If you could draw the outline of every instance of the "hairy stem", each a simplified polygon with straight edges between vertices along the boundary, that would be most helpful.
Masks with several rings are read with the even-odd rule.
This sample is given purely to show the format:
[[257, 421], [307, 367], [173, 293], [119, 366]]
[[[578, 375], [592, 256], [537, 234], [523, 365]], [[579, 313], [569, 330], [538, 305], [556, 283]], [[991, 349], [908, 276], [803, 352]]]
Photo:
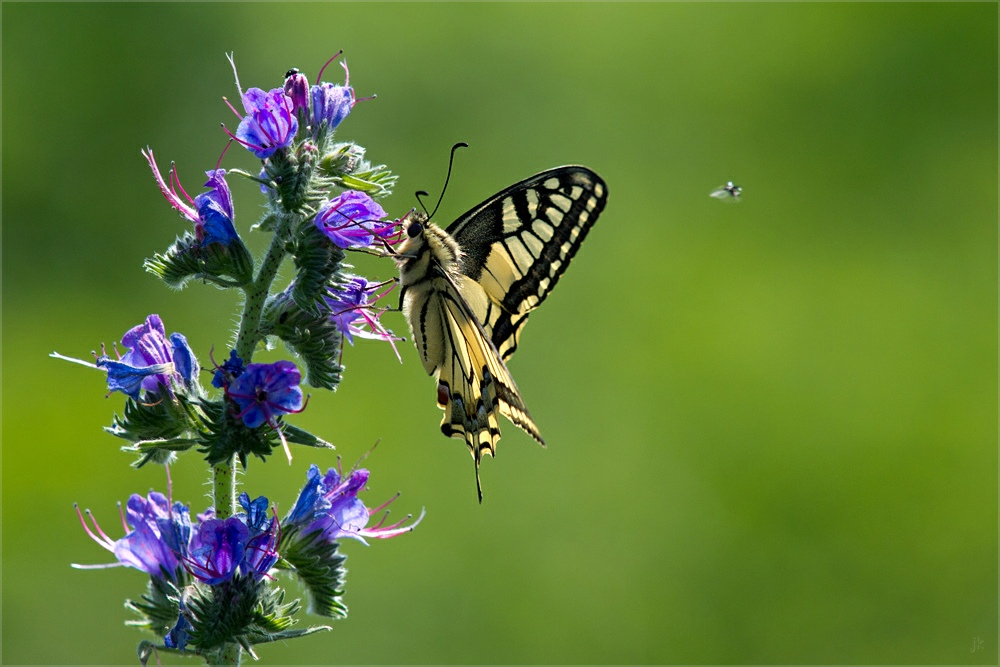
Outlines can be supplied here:
[[286, 252], [285, 247], [292, 223], [291, 216], [282, 216], [272, 238], [271, 244], [253, 283], [244, 290], [246, 299], [236, 346], [237, 355], [243, 360], [244, 364], [250, 363], [257, 344], [262, 337], [259, 328], [264, 304], [270, 292], [270, 288]]
[[234, 464], [234, 457], [230, 457], [228, 461], [216, 464], [212, 467], [213, 485], [213, 498], [216, 518], [224, 520], [236, 514], [236, 484]]
[[216, 653], [208, 657], [207, 662], [211, 665], [240, 665], [241, 661], [241, 648], [239, 644], [235, 643], [227, 644]]

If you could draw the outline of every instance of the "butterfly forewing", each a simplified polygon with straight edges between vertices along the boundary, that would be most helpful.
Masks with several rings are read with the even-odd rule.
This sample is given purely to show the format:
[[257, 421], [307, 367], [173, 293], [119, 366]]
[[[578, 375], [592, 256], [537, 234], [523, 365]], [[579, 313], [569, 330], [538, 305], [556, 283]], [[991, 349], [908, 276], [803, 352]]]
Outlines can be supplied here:
[[516, 349], [520, 333], [530, 311], [539, 305], [552, 290], [605, 205], [607, 198], [607, 188], [603, 180], [593, 171], [581, 166], [567, 166], [547, 170], [509, 187], [461, 216], [446, 230], [461, 247], [460, 272], [478, 282], [489, 298], [481, 307], [471, 304], [503, 360], [509, 358]]

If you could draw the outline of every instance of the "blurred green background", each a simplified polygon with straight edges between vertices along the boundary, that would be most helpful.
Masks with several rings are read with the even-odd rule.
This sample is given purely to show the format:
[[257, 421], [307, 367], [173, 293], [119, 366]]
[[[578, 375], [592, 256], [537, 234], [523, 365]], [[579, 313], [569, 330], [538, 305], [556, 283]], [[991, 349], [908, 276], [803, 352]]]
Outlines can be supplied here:
[[[337, 394], [317, 391], [296, 422], [332, 440], [349, 465], [381, 438], [367, 465], [373, 472], [366, 499], [373, 506], [401, 489], [395, 513], [428, 511], [417, 532], [371, 546], [349, 543], [348, 618], [326, 634], [259, 649], [262, 663], [997, 663], [997, 5], [993, 4], [349, 5], [3, 4], [3, 660], [8, 663], [134, 663], [139, 632], [124, 626], [123, 598], [141, 595], [146, 576], [132, 570], [74, 571], [69, 562], [107, 562], [110, 555], [86, 538], [71, 508], [78, 501], [118, 537], [115, 501], [165, 484], [161, 467], [132, 470], [117, 440], [101, 431], [123, 398], [106, 398], [101, 374], [45, 357], [52, 350], [81, 358], [155, 311], [172, 331], [184, 332], [203, 361], [225, 358], [236, 296], [199, 284], [171, 293], [140, 267], [187, 226], [164, 203], [138, 150], [151, 145], [165, 168], [174, 159], [190, 192], [226, 143], [218, 123], [238, 124], [220, 96], [238, 97], [224, 52], [234, 51], [243, 86], [277, 87], [291, 65], [310, 76], [341, 47], [362, 102], [338, 131], [402, 176], [386, 208], [397, 217], [414, 205], [413, 190], [439, 192], [451, 144], [467, 140], [439, 215], [441, 224], [508, 184], [555, 164], [585, 163], [607, 179], [611, 202], [556, 293], [533, 317], [510, 367], [550, 447], [545, 451], [508, 423], [497, 459], [483, 463], [484, 504], [476, 504], [472, 464], [463, 443], [440, 436], [434, 389], [408, 343], [400, 366], [388, 346], [364, 340], [345, 351], [347, 374]], [[245, 487], [290, 507], [310, 462], [333, 466], [336, 455], [299, 449], [293, 463], [251, 461]], [[205, 465], [191, 452], [174, 468], [174, 495], [200, 508], [208, 504]], [[238, 228], [255, 223], [261, 198], [253, 184], [234, 182]], [[707, 194], [729, 179], [744, 187], [744, 202], [728, 206]], [[392, 262], [361, 256], [354, 264], [371, 278], [393, 276]], [[254, 157], [234, 147], [224, 165], [254, 170]], [[383, 321], [403, 332], [403, 317], [389, 314]]]

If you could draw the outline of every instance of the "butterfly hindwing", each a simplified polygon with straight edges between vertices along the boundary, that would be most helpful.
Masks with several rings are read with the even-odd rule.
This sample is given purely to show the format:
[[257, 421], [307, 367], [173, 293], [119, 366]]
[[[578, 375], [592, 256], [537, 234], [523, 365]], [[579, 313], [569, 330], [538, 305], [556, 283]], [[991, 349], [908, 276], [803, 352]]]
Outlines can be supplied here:
[[552, 290], [605, 205], [608, 195], [606, 184], [596, 173], [583, 166], [564, 166], [544, 171], [507, 188], [459, 217], [446, 231], [461, 247], [460, 272], [479, 283], [489, 297], [485, 307], [475, 312], [502, 358], [507, 360], [517, 348], [520, 333], [530, 312], [540, 304]]

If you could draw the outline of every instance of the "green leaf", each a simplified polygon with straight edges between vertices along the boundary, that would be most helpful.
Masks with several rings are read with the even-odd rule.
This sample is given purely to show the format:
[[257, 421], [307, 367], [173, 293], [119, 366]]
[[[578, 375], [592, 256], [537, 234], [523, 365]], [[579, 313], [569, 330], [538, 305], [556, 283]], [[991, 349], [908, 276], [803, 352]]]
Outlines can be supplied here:
[[287, 441], [291, 443], [320, 448], [331, 449], [335, 449], [334, 445], [305, 430], [284, 422], [282, 429]]

